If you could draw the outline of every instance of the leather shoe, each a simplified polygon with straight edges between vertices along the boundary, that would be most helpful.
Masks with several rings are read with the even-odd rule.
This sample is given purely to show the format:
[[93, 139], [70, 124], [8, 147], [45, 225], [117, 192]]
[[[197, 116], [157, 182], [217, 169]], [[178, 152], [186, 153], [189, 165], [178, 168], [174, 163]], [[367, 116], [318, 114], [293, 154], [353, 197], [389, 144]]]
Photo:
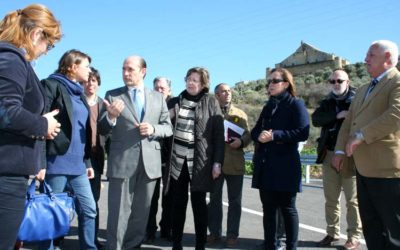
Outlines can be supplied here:
[[237, 240], [238, 242], [237, 238], [228, 238], [226, 241], [226, 247], [229, 248], [235, 248], [237, 244]]
[[211, 234], [207, 236], [207, 245], [213, 245], [219, 243], [221, 239], [222, 238]]
[[319, 242], [317, 244], [318, 247], [326, 247], [334, 245], [337, 243], [338, 243], [339, 239], [337, 238], [335, 238], [329, 235], [326, 236]]
[[98, 240], [97, 241], [96, 239], [95, 244], [98, 250], [104, 250], [105, 248], [105, 244], [101, 242]]
[[146, 236], [146, 240], [143, 242], [146, 244], [153, 244], [155, 240], [155, 235], [153, 234], [148, 235]]
[[359, 240], [354, 239], [354, 240], [349, 239], [349, 241], [348, 239], [344, 245], [344, 249], [348, 250], [352, 250], [359, 249], [360, 245], [360, 244]]

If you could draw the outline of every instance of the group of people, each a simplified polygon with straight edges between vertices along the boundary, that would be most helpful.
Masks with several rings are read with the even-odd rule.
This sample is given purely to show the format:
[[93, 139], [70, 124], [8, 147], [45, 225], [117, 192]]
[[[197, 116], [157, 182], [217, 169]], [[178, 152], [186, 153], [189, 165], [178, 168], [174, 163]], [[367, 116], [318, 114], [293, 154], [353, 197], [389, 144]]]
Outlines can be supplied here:
[[[263, 208], [264, 242], [261, 249], [278, 249], [278, 218], [281, 213], [286, 236], [286, 249], [297, 249], [299, 227], [299, 218], [296, 206], [297, 193], [301, 191], [301, 165], [298, 144], [308, 138], [310, 125], [308, 112], [303, 101], [297, 98], [294, 78], [288, 70], [279, 67], [269, 72], [265, 91], [269, 97], [254, 127], [250, 130], [245, 112], [232, 104], [232, 93], [228, 84], [222, 82], [214, 88], [215, 95], [210, 94], [210, 76], [207, 68], [195, 67], [188, 70], [185, 77], [186, 88], [174, 98], [171, 93], [171, 81], [165, 77], [158, 77], [153, 81], [154, 91], [144, 87], [147, 65], [143, 57], [132, 55], [123, 61], [122, 76], [125, 86], [108, 91], [104, 99], [96, 95], [101, 82], [99, 71], [90, 66], [92, 57], [76, 49], [66, 51], [59, 61], [57, 70], [47, 78], [40, 81], [33, 70], [32, 61], [49, 52], [62, 37], [60, 24], [44, 5], [32, 4], [23, 9], [9, 12], [0, 23], [0, 223], [8, 227], [0, 227], [0, 249], [13, 249], [24, 213], [25, 196], [29, 177], [34, 174], [39, 181], [45, 180], [55, 192], [72, 191], [76, 198], [80, 249], [99, 249], [104, 247], [98, 240], [99, 216], [98, 206], [105, 155], [107, 150], [107, 175], [109, 182], [107, 232], [107, 249], [138, 249], [144, 241], [153, 241], [157, 229], [156, 216], [162, 181], [162, 204], [161, 237], [172, 241], [172, 250], [183, 249], [182, 243], [189, 193], [193, 211], [195, 232], [195, 248], [199, 250], [222, 239], [222, 189], [226, 180], [229, 204], [227, 219], [226, 247], [236, 247], [239, 235], [244, 167], [244, 149], [251, 141], [255, 141], [253, 187], [258, 189]], [[318, 163], [323, 163], [323, 177], [327, 234], [317, 245], [331, 246], [339, 240], [340, 193], [343, 187], [347, 204], [348, 239], [344, 245], [345, 249], [359, 249], [361, 232], [363, 232], [369, 249], [398, 249], [400, 245], [400, 210], [398, 200], [400, 193], [400, 127], [400, 74], [396, 68], [398, 51], [397, 45], [390, 41], [382, 40], [373, 43], [369, 49], [365, 61], [373, 82], [356, 90], [350, 86], [349, 77], [343, 69], [334, 70], [329, 79], [331, 91], [312, 115], [312, 124], [322, 128], [318, 146]], [[39, 249], [53, 249], [62, 239], [38, 242]], [[231, 128], [230, 123], [241, 129], [241, 133]], [[206, 202], [206, 194], [210, 192], [210, 203]]]

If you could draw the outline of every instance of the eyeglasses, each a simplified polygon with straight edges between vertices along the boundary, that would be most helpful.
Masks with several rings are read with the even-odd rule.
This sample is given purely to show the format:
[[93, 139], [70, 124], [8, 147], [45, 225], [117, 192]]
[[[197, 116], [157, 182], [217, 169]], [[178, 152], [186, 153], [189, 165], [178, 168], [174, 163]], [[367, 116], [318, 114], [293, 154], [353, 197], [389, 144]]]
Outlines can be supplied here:
[[272, 84], [270, 83], [274, 84], [277, 84], [281, 82], [282, 82], [286, 81], [282, 79], [270, 79], [267, 81], [267, 85]]
[[47, 46], [47, 51], [49, 51], [55, 47], [55, 45], [49, 42]]
[[49, 41], [49, 35], [43, 31], [42, 33], [45, 39], [46, 39], [48, 44], [47, 45], [47, 51], [49, 51], [55, 47], [55, 45]]
[[341, 84], [347, 80], [338, 79], [336, 80], [329, 80], [327, 81], [331, 84], [335, 84], [336, 82], [340, 84]]
[[201, 82], [202, 81], [194, 79], [192, 78], [189, 77], [185, 78], [185, 80], [187, 83], [192, 82], [197, 84]]

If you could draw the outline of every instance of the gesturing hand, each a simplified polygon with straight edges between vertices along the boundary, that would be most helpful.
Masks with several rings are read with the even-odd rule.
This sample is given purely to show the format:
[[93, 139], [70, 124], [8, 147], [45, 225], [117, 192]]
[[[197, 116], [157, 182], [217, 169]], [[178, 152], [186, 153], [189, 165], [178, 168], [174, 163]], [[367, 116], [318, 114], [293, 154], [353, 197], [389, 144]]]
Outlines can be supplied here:
[[124, 108], [124, 103], [122, 100], [118, 99], [114, 101], [113, 101], [111, 105], [107, 100], [104, 100], [104, 103], [106, 107], [107, 113], [108, 111], [108, 116], [110, 120], [113, 120], [120, 116], [121, 113]]

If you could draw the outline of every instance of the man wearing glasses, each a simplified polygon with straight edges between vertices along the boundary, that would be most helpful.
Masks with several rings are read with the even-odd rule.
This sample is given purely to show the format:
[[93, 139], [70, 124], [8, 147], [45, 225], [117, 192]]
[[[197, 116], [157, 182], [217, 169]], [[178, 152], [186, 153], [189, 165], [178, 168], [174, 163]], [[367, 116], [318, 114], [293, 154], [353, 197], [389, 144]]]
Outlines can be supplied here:
[[342, 170], [338, 173], [331, 165], [331, 161], [334, 154], [334, 150], [338, 134], [342, 124], [347, 115], [350, 104], [355, 94], [355, 89], [349, 85], [349, 78], [345, 71], [338, 69], [333, 72], [328, 81], [331, 90], [327, 97], [321, 101], [320, 105], [312, 115], [312, 122], [315, 127], [321, 127], [321, 134], [318, 140], [318, 146], [317, 150], [318, 154], [317, 163], [323, 163], [323, 179], [324, 195], [326, 200], [325, 205], [325, 217], [327, 224], [327, 234], [318, 244], [319, 247], [326, 247], [338, 243], [340, 236], [340, 199], [342, 188], [346, 199], [347, 215], [346, 217], [348, 226], [347, 232], [348, 239], [344, 246], [345, 249], [357, 249], [360, 244], [359, 240], [361, 232], [361, 223], [358, 208], [355, 171], [354, 164], [348, 160]]

